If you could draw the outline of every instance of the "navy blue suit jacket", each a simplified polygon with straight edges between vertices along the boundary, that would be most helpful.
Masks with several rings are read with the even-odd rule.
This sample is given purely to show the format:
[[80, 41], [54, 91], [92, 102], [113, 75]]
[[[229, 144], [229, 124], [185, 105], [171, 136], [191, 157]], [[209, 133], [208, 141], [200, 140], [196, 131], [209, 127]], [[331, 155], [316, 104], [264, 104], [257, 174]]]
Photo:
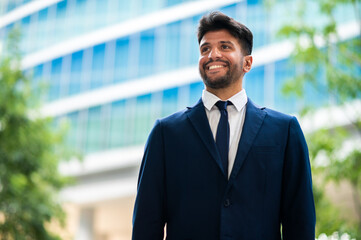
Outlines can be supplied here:
[[234, 165], [229, 180], [225, 175], [201, 99], [195, 106], [157, 121], [148, 139], [139, 174], [138, 188], [133, 217], [133, 240], [162, 240], [166, 223], [166, 235], [169, 240], [184, 240], [188, 239], [199, 240], [281, 240], [281, 231], [283, 240], [315, 240], [315, 214], [310, 166], [307, 146], [302, 132], [296, 118], [269, 109], [257, 107], [248, 99], [244, 125]]

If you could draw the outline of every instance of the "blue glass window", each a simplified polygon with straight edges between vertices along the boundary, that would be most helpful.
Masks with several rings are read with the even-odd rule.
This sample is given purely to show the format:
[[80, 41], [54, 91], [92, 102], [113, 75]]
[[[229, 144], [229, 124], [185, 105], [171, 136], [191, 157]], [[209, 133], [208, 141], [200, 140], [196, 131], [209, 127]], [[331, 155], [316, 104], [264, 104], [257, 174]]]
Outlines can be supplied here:
[[85, 0], [76, 0], [74, 14], [72, 21], [72, 25], [71, 30], [72, 28], [72, 34], [75, 35], [83, 33], [85, 30], [85, 25], [87, 25], [87, 18], [89, 17], [86, 11], [87, 9], [87, 1]]
[[91, 108], [88, 111], [87, 131], [86, 144], [86, 152], [92, 152], [96, 151], [101, 150], [102, 145], [103, 141], [103, 137], [102, 133], [104, 133], [105, 129], [103, 129], [104, 125], [102, 122], [101, 108], [102, 107], [99, 106]]
[[110, 148], [114, 148], [123, 146], [125, 145], [127, 141], [126, 130], [126, 123], [127, 125], [126, 116], [126, 101], [124, 100], [120, 100], [122, 101], [113, 102], [111, 106], [111, 118], [110, 127], [109, 144]]
[[84, 51], [79, 51], [74, 53], [73, 53], [71, 57], [71, 68], [70, 75], [69, 90], [69, 95], [72, 95], [80, 92], [81, 91], [82, 75], [83, 52]]
[[48, 27], [48, 8], [46, 8], [40, 11], [39, 10], [38, 16], [36, 32], [36, 41], [34, 45], [34, 50], [36, 50], [45, 46], [46, 45], [48, 30], [47, 25]]
[[169, 115], [173, 113], [177, 110], [178, 100], [178, 88], [171, 88], [173, 89], [168, 89], [163, 91], [162, 108], [162, 115], [163, 117]]
[[131, 5], [131, 1], [126, 1], [128, 0], [123, 1], [115, 0], [118, 1], [118, 10], [117, 8], [118, 16], [119, 20], [122, 20], [127, 19], [132, 16]]
[[69, 122], [71, 130], [67, 132], [66, 141], [67, 146], [72, 149], [77, 151], [81, 151], [81, 138], [82, 128], [79, 123], [79, 112], [74, 112], [67, 115], [67, 118]]
[[286, 81], [292, 80], [293, 77], [294, 79], [295, 73], [295, 68], [294, 66], [290, 64], [289, 59], [285, 59], [287, 60], [282, 60], [275, 63], [275, 95], [274, 93], [275, 99], [275, 109], [288, 113], [292, 113], [296, 112], [301, 109], [297, 109], [296, 100], [295, 96], [291, 95], [292, 96], [286, 96], [282, 91], [282, 89]]
[[26, 25], [30, 23], [30, 16], [26, 16], [28, 17], [24, 17], [21, 21], [22, 25]]
[[114, 80], [115, 82], [119, 82], [123, 81], [128, 78], [128, 74], [129, 74], [128, 70], [129, 58], [128, 59], [129, 53], [129, 38], [124, 38], [116, 41], [115, 59], [114, 74]]
[[46, 21], [48, 14], [48, 8], [47, 8], [40, 10], [38, 14], [38, 22], [41, 22]]
[[42, 77], [43, 69], [43, 64], [42, 64], [40, 65], [39, 65], [34, 68], [34, 73], [33, 80], [35, 80], [35, 81], [41, 78]]
[[87, 0], [76, 0], [76, 4], [79, 6], [81, 6], [83, 3], [84, 5]]
[[[306, 82], [304, 90], [305, 102], [306, 105], [310, 105], [320, 107], [326, 104], [328, 101], [329, 94], [327, 90], [326, 75], [325, 71], [323, 69], [322, 71], [318, 73], [315, 77], [317, 78], [316, 82], [310, 83], [311, 82]], [[306, 67], [305, 72], [309, 72]], [[341, 63], [339, 63], [339, 66], [341, 66]]]
[[255, 5], [260, 3], [260, 0], [247, 0], [247, 4], [250, 5]]
[[44, 21], [46, 20], [48, 16], [48, 12], [49, 8], [43, 8], [45, 9], [41, 9], [38, 13], [38, 22], [40, 21]]
[[59, 1], [61, 2], [57, 3], [56, 14], [57, 18], [64, 18], [66, 14], [67, 0], [63, 0], [65, 1]]
[[[187, 18], [189, 19], [182, 20], [180, 25], [180, 44], [179, 49], [180, 47], [179, 54], [179, 67], [188, 66], [192, 64], [192, 57], [193, 59], [195, 54], [198, 58], [198, 46], [195, 35], [195, 28], [193, 27], [193, 23], [191, 18]], [[196, 47], [196, 51], [193, 51], [194, 47]], [[182, 49], [187, 49], [184, 51], [180, 49]]]
[[21, 24], [22, 40], [22, 49], [28, 49], [32, 47], [29, 43], [30, 37], [29, 27], [30, 23], [30, 16], [27, 16], [21, 20]]
[[96, 8], [95, 6], [96, 11], [96, 15], [97, 19], [94, 23], [94, 27], [97, 28], [105, 25], [106, 24], [108, 8], [108, 0], [96, 0]]
[[154, 58], [155, 60], [154, 53], [154, 47], [155, 49], [154, 43], [155, 41], [154, 30], [150, 30], [141, 33], [140, 38], [139, 59], [138, 72], [138, 76], [141, 77], [146, 75], [151, 74], [154, 72]]
[[148, 13], [161, 8], [163, 4], [163, 0], [155, 0], [151, 1], [147, 0], [142, 0], [141, 3], [142, 14], [143, 13]]
[[192, 36], [190, 40], [191, 42], [191, 48], [190, 65], [194, 65], [194, 64], [198, 65], [199, 57], [200, 57], [199, 46], [198, 41], [196, 35]]
[[31, 81], [32, 88], [34, 92], [34, 94], [38, 95], [42, 89], [40, 88], [44, 87], [41, 85], [43, 74], [43, 64], [42, 64], [35, 67], [34, 66], [33, 72], [32, 83]]
[[151, 123], [152, 125], [151, 118], [151, 94], [141, 96], [137, 97], [136, 102], [136, 113], [134, 131], [135, 129], [134, 138], [135, 136], [134, 143], [136, 144], [140, 144], [144, 143], [151, 128]]
[[177, 4], [182, 3], [182, 0], [166, 0], [167, 6], [172, 6]]
[[131, 99], [126, 99], [125, 108], [123, 113], [120, 113], [124, 116], [125, 120], [125, 129], [124, 133], [125, 139], [124, 141], [125, 145], [133, 145], [137, 143], [135, 134], [136, 132], [135, 128], [136, 124], [136, 110], [136, 98], [129, 98]]
[[220, 11], [229, 16], [233, 18], [237, 17], [236, 16], [236, 11], [237, 7], [236, 9], [237, 4], [233, 4], [222, 8], [221, 9]]
[[244, 86], [246, 90], [248, 96], [255, 102], [260, 105], [264, 105], [264, 66], [259, 66], [257, 67], [252, 69], [250, 72], [246, 73], [244, 81], [245, 81]]
[[100, 44], [102, 45], [98, 45], [93, 48], [92, 70], [91, 77], [91, 89], [98, 88], [102, 86], [103, 84], [104, 61], [105, 55], [105, 44]]
[[68, 26], [64, 25], [65, 21], [67, 6], [67, 0], [63, 0], [65, 1], [60, 1], [56, 6], [56, 19], [55, 24], [53, 29], [54, 31], [52, 36], [53, 36], [52, 42], [58, 42], [66, 37], [65, 33], [64, 35], [66, 29], [70, 27]]
[[60, 83], [61, 79], [62, 63], [62, 58], [60, 58], [53, 60], [51, 63], [51, 77], [50, 82], [48, 99], [51, 101], [51, 100], [55, 100], [59, 98], [60, 94]]
[[198, 64], [198, 61], [200, 56], [199, 45], [197, 36], [196, 31], [200, 18], [201, 20], [202, 15], [198, 15], [192, 18], [193, 25], [193, 28], [191, 29], [194, 29], [192, 33], [193, 33], [190, 40], [191, 40], [191, 50], [190, 50], [192, 54], [191, 55], [191, 64]]
[[16, 6], [16, 2], [12, 1], [9, 0], [8, 3], [7, 8], [7, 12], [8, 12], [16, 8], [17, 4]]
[[166, 30], [166, 47], [164, 63], [163, 63], [166, 67], [167, 70], [173, 69], [177, 67], [179, 67], [180, 59], [180, 51], [185, 49], [180, 49], [180, 22], [177, 22], [167, 25]]
[[200, 82], [197, 82], [190, 84], [189, 89], [190, 87], [189, 100], [190, 106], [192, 106], [197, 103], [200, 98], [201, 98], [203, 89], [204, 89], [204, 85], [202, 81], [198, 81]]
[[253, 41], [254, 48], [261, 46], [265, 44], [266, 44], [267, 30], [268, 29], [266, 20], [266, 16], [265, 7], [262, 5], [250, 5], [248, 6], [247, 7], [247, 19], [246, 23], [247, 27], [251, 30], [254, 36], [254, 43]]

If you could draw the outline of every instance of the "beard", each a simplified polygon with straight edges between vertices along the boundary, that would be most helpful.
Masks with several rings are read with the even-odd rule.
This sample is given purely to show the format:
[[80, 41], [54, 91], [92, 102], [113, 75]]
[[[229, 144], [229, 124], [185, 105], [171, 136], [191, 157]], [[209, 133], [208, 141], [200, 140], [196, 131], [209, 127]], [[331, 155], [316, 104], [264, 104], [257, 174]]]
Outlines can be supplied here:
[[215, 89], [220, 89], [225, 88], [229, 86], [240, 78], [242, 73], [241, 71], [242, 67], [237, 64], [230, 66], [229, 62], [221, 60], [217, 60], [217, 62], [222, 62], [226, 64], [228, 69], [228, 71], [222, 76], [216, 77], [214, 78], [207, 75], [206, 70], [206, 65], [212, 61], [206, 62], [203, 66], [199, 68], [199, 71], [205, 85], [210, 88]]

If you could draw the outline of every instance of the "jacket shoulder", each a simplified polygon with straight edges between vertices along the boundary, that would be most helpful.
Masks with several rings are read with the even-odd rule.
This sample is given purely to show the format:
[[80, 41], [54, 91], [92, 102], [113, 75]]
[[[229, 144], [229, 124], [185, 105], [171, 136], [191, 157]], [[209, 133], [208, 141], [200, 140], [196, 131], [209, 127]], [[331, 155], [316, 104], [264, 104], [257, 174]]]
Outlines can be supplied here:
[[296, 117], [277, 111], [273, 109], [262, 106], [260, 106], [255, 103], [250, 99], [248, 97], [247, 110], [248, 111], [259, 113], [261, 112], [266, 113], [266, 119], [270, 120], [287, 121], [285, 122], [291, 121], [291, 120]]
[[174, 113], [168, 116], [158, 119], [159, 122], [165, 125], [169, 125], [171, 126], [176, 125], [177, 127], [177, 124], [183, 123], [188, 120], [187, 119], [188, 113], [191, 112], [195, 111], [195, 112], [199, 113], [200, 110], [204, 108], [203, 104], [201, 100], [199, 100], [194, 106], [188, 107], [184, 109]]
[[177, 124], [178, 124], [186, 120], [186, 113], [188, 110], [189, 109], [185, 109], [181, 110], [165, 117], [161, 118], [156, 121], [160, 122], [163, 125], [167, 125], [172, 124], [170, 125]]
[[268, 117], [275, 119], [287, 121], [291, 121], [294, 117], [295, 118], [294, 116], [277, 111], [269, 108], [264, 107], [263, 110], [264, 111], [266, 112]]

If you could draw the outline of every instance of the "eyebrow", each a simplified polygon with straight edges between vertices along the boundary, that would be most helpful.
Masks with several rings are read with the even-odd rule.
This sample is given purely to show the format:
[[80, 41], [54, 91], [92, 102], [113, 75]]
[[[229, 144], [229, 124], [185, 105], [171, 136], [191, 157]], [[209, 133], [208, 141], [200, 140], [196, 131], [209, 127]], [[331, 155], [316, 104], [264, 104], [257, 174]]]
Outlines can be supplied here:
[[220, 41], [220, 43], [225, 43], [229, 44], [234, 45], [231, 41]]
[[[224, 44], [228, 44], [235, 45], [230, 41], [221, 41], [219, 43]], [[201, 43], [200, 48], [204, 46], [210, 45], [210, 43], [208, 42], [206, 42], [202, 44]]]
[[200, 45], [200, 48], [204, 47], [202, 46], [210, 45], [210, 43], [206, 42]]

